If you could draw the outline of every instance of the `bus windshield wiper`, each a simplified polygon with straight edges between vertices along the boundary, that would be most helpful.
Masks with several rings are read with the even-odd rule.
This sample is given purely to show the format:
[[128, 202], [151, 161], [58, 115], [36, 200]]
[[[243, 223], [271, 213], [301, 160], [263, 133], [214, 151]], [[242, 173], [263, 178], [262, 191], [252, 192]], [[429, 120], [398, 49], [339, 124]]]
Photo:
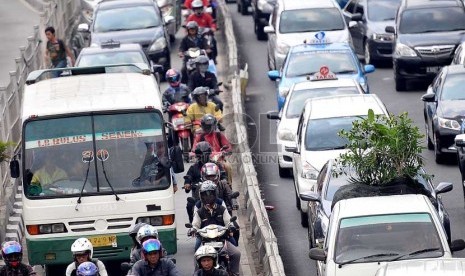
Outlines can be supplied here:
[[343, 265], [353, 263], [359, 260], [372, 258], [381, 257], [393, 256], [397, 256], [399, 255], [398, 253], [394, 253], [390, 252], [391, 253], [381, 253], [369, 255], [361, 257], [346, 261], [339, 263], [339, 266], [337, 267], [341, 268]]
[[108, 184], [112, 191], [115, 196], [115, 198], [118, 202], [120, 200], [119, 196], [118, 196], [110, 182], [107, 176], [107, 174], [104, 166], [104, 162], [105, 161], [101, 160], [102, 166], [102, 170], [104, 174], [104, 176]]
[[80, 190], [80, 194], [75, 207], [75, 210], [78, 211], [78, 205], [82, 202], [81, 199], [82, 198], [84, 189], [87, 182], [90, 168], [90, 163], [91, 163], [89, 160], [86, 173], [85, 178], [85, 179], [82, 186]]
[[388, 261], [395, 261], [407, 256], [411, 256], [420, 254], [428, 252], [437, 251], [441, 249], [439, 248], [425, 248], [427, 249], [423, 249], [415, 251], [405, 254], [398, 256]]

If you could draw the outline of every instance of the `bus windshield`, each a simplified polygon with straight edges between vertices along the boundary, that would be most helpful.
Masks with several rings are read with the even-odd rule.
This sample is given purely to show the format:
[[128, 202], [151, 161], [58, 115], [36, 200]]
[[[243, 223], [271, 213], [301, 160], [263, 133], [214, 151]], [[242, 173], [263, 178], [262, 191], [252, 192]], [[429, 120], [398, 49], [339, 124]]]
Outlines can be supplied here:
[[82, 190], [82, 195], [111, 194], [113, 189], [117, 194], [159, 189], [167, 189], [170, 185], [170, 171], [168, 167], [167, 151], [162, 129], [163, 121], [159, 113], [94, 114], [29, 121], [25, 127], [24, 177], [25, 193], [28, 198], [41, 198], [79, 196]]

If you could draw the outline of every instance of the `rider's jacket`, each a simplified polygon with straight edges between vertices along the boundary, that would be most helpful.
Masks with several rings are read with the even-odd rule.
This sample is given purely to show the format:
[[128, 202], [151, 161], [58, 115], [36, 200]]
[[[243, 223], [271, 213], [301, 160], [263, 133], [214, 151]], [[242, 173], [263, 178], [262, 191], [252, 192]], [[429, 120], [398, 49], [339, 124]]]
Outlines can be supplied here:
[[216, 202], [212, 209], [207, 208], [205, 205], [203, 206], [195, 212], [192, 224], [193, 228], [200, 229], [208, 225], [213, 224], [222, 226], [226, 226], [229, 222], [231, 218], [226, 208], [221, 205], [217, 205]]
[[228, 276], [228, 274], [225, 270], [213, 268], [212, 270], [208, 271], [206, 271], [202, 269], [198, 269], [194, 274], [194, 276]]
[[22, 263], [16, 268], [14, 268], [6, 265], [1, 268], [0, 271], [0, 276], [35, 276], [36, 274], [36, 272], [34, 272], [31, 266]]
[[149, 266], [148, 262], [144, 260], [140, 260], [135, 263], [128, 275], [137, 276], [179, 276], [181, 275], [175, 265], [170, 259], [166, 258], [160, 258], [156, 266], [154, 267]]
[[203, 75], [199, 72], [196, 70], [190, 74], [188, 84], [190, 90], [193, 91], [195, 88], [200, 87], [207, 87], [211, 89], [218, 89], [218, 86], [217, 79], [214, 73], [208, 71]]
[[200, 28], [209, 28], [213, 30], [213, 31], [217, 29], [217, 27], [212, 16], [209, 13], [203, 12], [201, 16], [194, 14], [189, 15], [186, 21], [186, 22], [193, 21], [197, 22]]

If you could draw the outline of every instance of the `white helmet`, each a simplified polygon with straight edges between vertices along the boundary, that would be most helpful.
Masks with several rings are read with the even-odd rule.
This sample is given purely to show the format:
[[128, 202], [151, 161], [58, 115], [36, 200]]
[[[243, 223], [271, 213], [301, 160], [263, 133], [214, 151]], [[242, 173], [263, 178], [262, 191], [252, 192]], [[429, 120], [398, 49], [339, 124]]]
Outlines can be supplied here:
[[136, 239], [140, 245], [141, 243], [142, 245], [142, 240], [147, 237], [153, 237], [154, 239], [158, 239], [158, 231], [154, 226], [150, 225], [144, 225], [138, 230]]
[[203, 8], [204, 6], [202, 0], [194, 0], [192, 3], [192, 9], [199, 8]]
[[91, 242], [86, 238], [79, 238], [72, 244], [71, 249], [73, 256], [77, 254], [82, 254], [87, 253], [89, 254], [89, 258], [92, 258], [93, 254], [93, 246]]
[[217, 251], [216, 250], [213, 246], [209, 245], [206, 245], [199, 247], [195, 253], [195, 255], [194, 255], [197, 261], [200, 262], [201, 258], [206, 257], [210, 257], [216, 262], [217, 255]]

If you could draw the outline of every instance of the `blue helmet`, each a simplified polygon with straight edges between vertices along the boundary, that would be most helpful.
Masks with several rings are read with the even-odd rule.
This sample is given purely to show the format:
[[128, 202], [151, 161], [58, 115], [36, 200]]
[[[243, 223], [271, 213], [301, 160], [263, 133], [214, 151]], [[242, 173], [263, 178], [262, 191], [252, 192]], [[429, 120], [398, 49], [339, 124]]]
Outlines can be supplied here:
[[14, 267], [18, 267], [22, 259], [22, 248], [20, 244], [16, 241], [7, 241], [2, 244], [1, 249], [1, 253], [3, 258], [8, 266]]
[[145, 254], [147, 254], [154, 251], [159, 251], [161, 254], [162, 250], [162, 246], [159, 240], [155, 239], [149, 239], [142, 243], [142, 249]]
[[76, 273], [77, 276], [98, 276], [98, 269], [96, 265], [94, 263], [90, 262], [82, 262], [78, 267]]

